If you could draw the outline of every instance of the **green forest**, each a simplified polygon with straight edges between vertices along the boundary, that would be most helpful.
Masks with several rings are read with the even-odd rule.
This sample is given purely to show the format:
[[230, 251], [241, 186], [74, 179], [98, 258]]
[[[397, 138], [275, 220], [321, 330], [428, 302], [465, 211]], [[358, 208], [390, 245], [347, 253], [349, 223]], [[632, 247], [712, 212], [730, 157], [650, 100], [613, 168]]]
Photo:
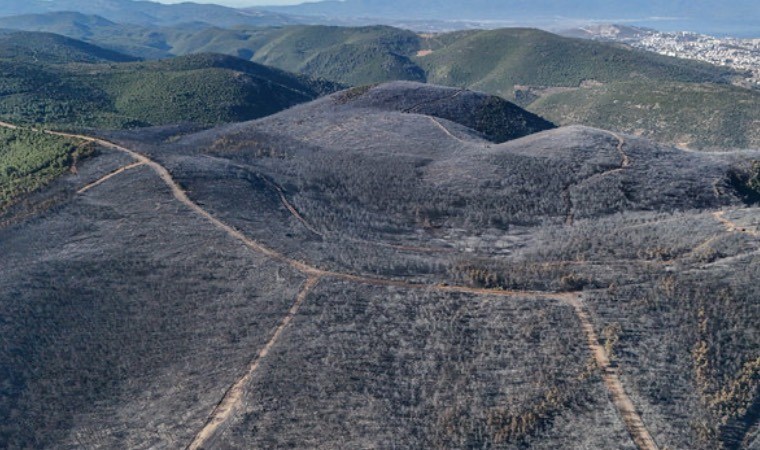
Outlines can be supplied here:
[[6, 209], [22, 196], [43, 187], [56, 177], [70, 170], [75, 170], [77, 161], [91, 154], [93, 150], [91, 146], [67, 138], [49, 135], [31, 130], [0, 128], [0, 212]]

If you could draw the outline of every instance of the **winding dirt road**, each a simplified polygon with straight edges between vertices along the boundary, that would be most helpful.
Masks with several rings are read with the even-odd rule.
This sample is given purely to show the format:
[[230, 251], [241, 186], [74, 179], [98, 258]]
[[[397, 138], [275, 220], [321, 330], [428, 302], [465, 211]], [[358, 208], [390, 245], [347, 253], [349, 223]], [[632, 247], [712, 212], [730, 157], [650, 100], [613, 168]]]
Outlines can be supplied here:
[[[306, 276], [306, 281], [294, 302], [270, 338], [253, 359], [244, 375], [231, 386], [209, 416], [204, 426], [186, 448], [190, 450], [202, 449], [216, 438], [224, 427], [240, 408], [246, 388], [263, 360], [270, 352], [293, 319], [311, 291], [321, 279], [327, 278], [367, 285], [433, 291], [445, 293], [457, 293], [506, 298], [522, 298], [551, 299], [572, 306], [582, 326], [590, 352], [603, 373], [604, 381], [612, 400], [632, 438], [640, 450], [658, 450], [656, 444], [646, 429], [631, 400], [627, 395], [616, 370], [611, 367], [609, 360], [595, 332], [589, 315], [583, 305], [580, 294], [571, 292], [516, 291], [474, 288], [441, 284], [429, 285], [392, 279], [376, 278], [325, 270], [291, 258], [265, 246], [223, 222], [191, 200], [165, 167], [138, 152], [105, 140], [89, 136], [43, 130], [35, 130], [53, 135], [83, 140], [126, 153], [137, 161], [133, 164], [123, 167], [82, 188], [79, 192], [84, 192], [131, 168], [145, 165], [151, 168], [171, 190], [173, 197], [191, 210], [208, 221], [217, 228], [255, 252], [288, 265]], [[12, 125], [0, 122], [0, 127], [16, 128]], [[620, 149], [625, 144], [621, 137]]]
[[234, 163], [224, 159], [207, 155], [203, 155], [203, 157], [210, 159], [223, 161], [231, 166], [245, 171], [251, 173], [277, 193], [281, 203], [288, 211], [292, 217], [298, 221], [301, 225], [312, 233], [323, 238], [325, 237], [324, 234], [317, 230], [306, 220], [289, 200], [285, 194], [284, 189], [279, 185], [265, 176], [255, 172], [253, 167]]
[[311, 232], [319, 236], [324, 238], [324, 235], [310, 224], [291, 203], [286, 196], [283, 189], [277, 184], [262, 175], [261, 179], [268, 185], [277, 192], [283, 205], [295, 219], [299, 221], [303, 226]]

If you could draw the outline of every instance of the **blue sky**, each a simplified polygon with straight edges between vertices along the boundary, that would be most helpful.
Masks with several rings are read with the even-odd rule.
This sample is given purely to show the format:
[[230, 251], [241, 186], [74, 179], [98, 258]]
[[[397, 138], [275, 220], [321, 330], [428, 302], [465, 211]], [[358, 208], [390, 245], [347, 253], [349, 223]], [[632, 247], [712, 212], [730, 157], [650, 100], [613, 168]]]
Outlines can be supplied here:
[[[228, 6], [238, 7], [264, 5], [283, 5], [304, 3], [307, 0], [190, 0], [197, 3], [213, 3]], [[162, 3], [181, 3], [189, 0], [153, 0]]]

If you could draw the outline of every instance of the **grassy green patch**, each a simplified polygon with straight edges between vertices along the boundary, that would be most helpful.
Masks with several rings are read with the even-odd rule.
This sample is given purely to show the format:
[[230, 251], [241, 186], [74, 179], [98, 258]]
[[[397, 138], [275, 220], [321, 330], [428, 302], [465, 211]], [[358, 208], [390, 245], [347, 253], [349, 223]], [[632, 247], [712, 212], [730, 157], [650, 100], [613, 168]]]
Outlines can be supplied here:
[[698, 149], [721, 148], [750, 148], [760, 146], [760, 137], [753, 122], [760, 116], [760, 92], [727, 85], [704, 83], [686, 83], [639, 80], [639, 81], [613, 83], [570, 91], [547, 94], [531, 104], [526, 108], [561, 125], [581, 124], [645, 136], [663, 142], [674, 143]]

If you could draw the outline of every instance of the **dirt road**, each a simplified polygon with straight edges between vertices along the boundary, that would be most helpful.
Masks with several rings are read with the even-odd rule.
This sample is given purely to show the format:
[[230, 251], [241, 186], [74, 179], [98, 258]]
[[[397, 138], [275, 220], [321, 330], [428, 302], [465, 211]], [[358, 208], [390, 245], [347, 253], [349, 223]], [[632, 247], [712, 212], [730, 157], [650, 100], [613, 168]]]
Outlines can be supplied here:
[[575, 298], [569, 302], [573, 307], [577, 316], [581, 323], [582, 329], [587, 338], [589, 348], [597, 364], [601, 370], [603, 379], [611, 398], [636, 446], [641, 450], [658, 450], [658, 446], [647, 430], [631, 399], [626, 393], [623, 385], [618, 374], [618, 369], [611, 364], [604, 348], [600, 343], [589, 315], [581, 299]]
[[723, 224], [728, 232], [737, 233], [742, 233], [756, 238], [760, 238], [760, 231], [752, 230], [746, 227], [740, 225], [736, 223], [725, 217], [728, 211], [719, 211], [714, 213], [713, 212], [713, 217], [722, 224]]
[[236, 381], [228, 390], [212, 412], [203, 428], [198, 432], [193, 440], [185, 449], [190, 450], [199, 450], [205, 448], [217, 438], [219, 437], [225, 426], [240, 408], [245, 395], [247, 387], [261, 363], [275, 345], [286, 328], [292, 321], [311, 290], [319, 283], [319, 277], [310, 277], [304, 284], [295, 301], [270, 338], [251, 362], [248, 369], [243, 376]]
[[107, 181], [113, 177], [128, 170], [144, 165], [145, 164], [139, 161], [122, 167], [93, 182], [88, 184], [81, 188], [77, 192], [78, 194], [82, 194], [95, 187]]

